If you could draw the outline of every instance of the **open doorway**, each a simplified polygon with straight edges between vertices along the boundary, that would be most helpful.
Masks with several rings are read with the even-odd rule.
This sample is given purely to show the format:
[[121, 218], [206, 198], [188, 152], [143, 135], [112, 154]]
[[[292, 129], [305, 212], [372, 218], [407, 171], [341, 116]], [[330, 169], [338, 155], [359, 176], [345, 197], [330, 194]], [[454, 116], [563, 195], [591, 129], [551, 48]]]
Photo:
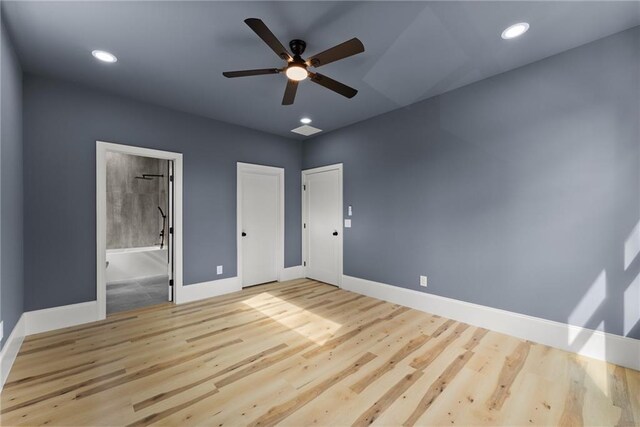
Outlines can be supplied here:
[[167, 160], [115, 152], [106, 152], [106, 218], [106, 273], [107, 315], [114, 313], [172, 301], [171, 241], [170, 224], [173, 216], [170, 209], [171, 161]]
[[176, 288], [181, 286], [181, 271], [180, 267], [181, 239], [176, 239], [181, 215], [181, 193], [177, 182], [181, 174], [182, 154], [97, 142], [97, 283], [98, 317], [102, 319], [111, 314], [176, 300]]

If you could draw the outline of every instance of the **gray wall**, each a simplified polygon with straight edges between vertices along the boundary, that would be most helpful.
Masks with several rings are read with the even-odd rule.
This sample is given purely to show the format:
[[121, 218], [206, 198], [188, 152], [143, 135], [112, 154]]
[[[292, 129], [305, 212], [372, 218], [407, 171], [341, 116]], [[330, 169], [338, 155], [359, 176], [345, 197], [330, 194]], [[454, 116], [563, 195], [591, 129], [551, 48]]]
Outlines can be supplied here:
[[[24, 78], [24, 128], [25, 206], [25, 311], [95, 300], [95, 141], [100, 140], [184, 153], [184, 284], [192, 284], [236, 275], [236, 161], [285, 167], [286, 193], [285, 220], [285, 266], [299, 265], [301, 260], [300, 229], [300, 182], [301, 146], [299, 142], [220, 122], [149, 105], [69, 83], [26, 74]], [[224, 265], [224, 275], [216, 276], [216, 265]]]
[[[114, 249], [156, 246], [161, 243], [160, 232], [163, 227], [163, 219], [157, 207], [161, 207], [164, 213], [168, 215], [168, 195], [167, 191], [168, 177], [168, 162], [164, 160], [112, 152], [106, 152], [106, 200], [107, 220], [106, 227], [107, 249]], [[161, 177], [154, 177], [147, 179], [137, 179], [144, 174], [165, 175]], [[169, 225], [165, 224], [165, 244]]]
[[[344, 230], [344, 274], [549, 319], [640, 338], [640, 325], [625, 334], [623, 327], [624, 294], [640, 271], [640, 258], [625, 268], [624, 245], [640, 218], [640, 81], [640, 31], [638, 27], [501, 75], [313, 139], [304, 144], [303, 169], [343, 161], [345, 206], [353, 205], [353, 228]], [[606, 299], [596, 298], [601, 283], [596, 280], [603, 272], [606, 276]], [[418, 287], [420, 274], [429, 276], [429, 289]], [[627, 306], [637, 307], [637, 301], [627, 301]]]
[[0, 71], [0, 93], [1, 97], [0, 114], [0, 270], [0, 318], [4, 323], [4, 335], [2, 343], [3, 346], [23, 311], [23, 159], [22, 128], [22, 73], [19, 62], [5, 28], [4, 22], [0, 19], [1, 34]]

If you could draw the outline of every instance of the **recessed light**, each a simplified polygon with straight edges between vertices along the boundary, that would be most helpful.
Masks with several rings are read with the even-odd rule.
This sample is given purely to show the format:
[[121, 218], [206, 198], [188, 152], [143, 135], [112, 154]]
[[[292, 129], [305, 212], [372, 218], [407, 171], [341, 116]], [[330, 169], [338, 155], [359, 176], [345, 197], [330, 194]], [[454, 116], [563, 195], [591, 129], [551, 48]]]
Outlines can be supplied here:
[[111, 63], [115, 63], [117, 60], [116, 56], [112, 54], [109, 52], [101, 50], [92, 50], [92, 55], [97, 59], [103, 62]]
[[304, 124], [309, 124], [313, 121], [311, 119], [307, 117], [304, 117], [300, 119], [300, 122]]
[[527, 32], [529, 28], [529, 24], [525, 22], [520, 22], [522, 23], [517, 23], [510, 26], [503, 31], [501, 35], [502, 39], [512, 39], [518, 37]]

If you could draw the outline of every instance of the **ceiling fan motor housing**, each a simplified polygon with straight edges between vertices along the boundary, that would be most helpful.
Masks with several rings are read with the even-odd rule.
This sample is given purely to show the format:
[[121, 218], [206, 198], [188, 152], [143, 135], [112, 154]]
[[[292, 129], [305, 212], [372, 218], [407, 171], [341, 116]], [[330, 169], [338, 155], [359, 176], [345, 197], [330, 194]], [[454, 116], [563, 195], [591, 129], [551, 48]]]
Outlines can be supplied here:
[[299, 81], [307, 77], [307, 73], [305, 72], [296, 77], [296, 76], [289, 74], [290, 69], [296, 69], [301, 68], [306, 71], [307, 69], [307, 64], [301, 56], [301, 55], [305, 50], [306, 46], [306, 42], [302, 40], [298, 39], [294, 39], [289, 42], [290, 49], [293, 54], [293, 57], [286, 68], [287, 76], [291, 79]]
[[291, 51], [294, 55], [295, 56], [299, 56], [303, 54], [306, 48], [306, 42], [302, 40], [298, 39], [294, 39], [289, 42], [289, 46]]

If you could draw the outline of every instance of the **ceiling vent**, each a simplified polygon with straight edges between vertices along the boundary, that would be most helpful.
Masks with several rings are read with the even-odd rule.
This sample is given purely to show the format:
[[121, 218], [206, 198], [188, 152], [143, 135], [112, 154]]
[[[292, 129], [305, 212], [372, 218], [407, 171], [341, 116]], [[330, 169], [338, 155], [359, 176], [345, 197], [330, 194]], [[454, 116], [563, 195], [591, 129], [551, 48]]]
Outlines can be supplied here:
[[308, 136], [321, 132], [323, 130], [308, 125], [305, 125], [301, 126], [291, 130], [291, 132], [293, 132], [301, 135]]

